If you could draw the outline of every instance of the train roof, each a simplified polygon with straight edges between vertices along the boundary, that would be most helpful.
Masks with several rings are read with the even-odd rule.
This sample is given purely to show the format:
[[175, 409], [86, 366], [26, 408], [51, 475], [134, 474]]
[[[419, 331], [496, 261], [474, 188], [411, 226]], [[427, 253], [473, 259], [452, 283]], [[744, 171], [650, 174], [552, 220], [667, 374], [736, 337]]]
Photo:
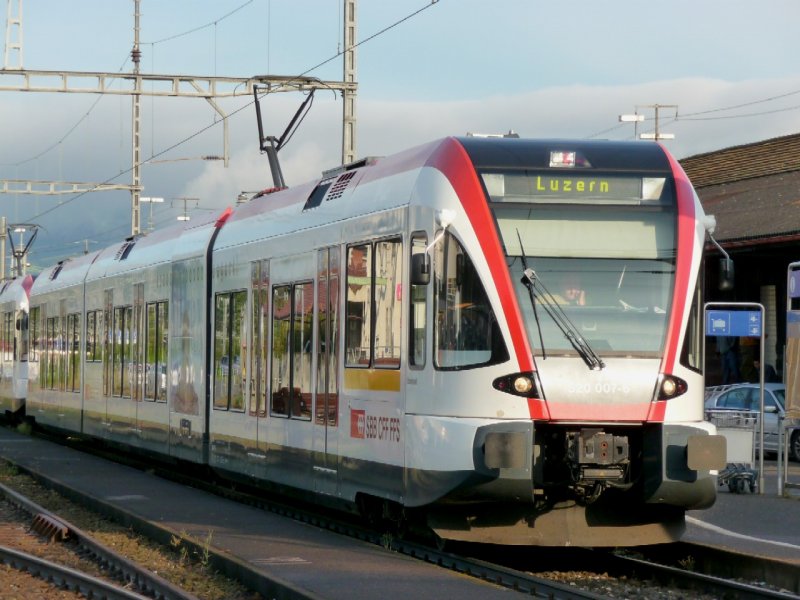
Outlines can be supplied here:
[[[445, 138], [387, 157], [366, 159], [347, 167], [326, 172], [321, 179], [292, 188], [265, 195], [237, 208], [222, 230], [215, 244], [215, 248], [231, 247], [258, 240], [311, 229], [318, 226], [407, 205], [411, 202], [415, 185], [421, 169], [428, 164], [432, 156], [454, 138]], [[377, 186], [369, 185], [380, 180], [386, 185]]]
[[4, 281], [0, 286], [0, 305], [12, 302], [18, 306], [21, 305], [27, 306], [31, 288], [33, 284], [34, 280], [33, 276], [29, 274], [22, 277], [16, 277], [12, 279]]
[[[584, 165], [607, 172], [622, 171], [639, 171], [651, 173], [669, 172], [671, 168], [669, 159], [662, 145], [651, 142], [637, 142], [555, 139], [551, 140], [473, 137], [443, 138], [388, 157], [360, 161], [352, 168], [344, 167], [316, 181], [260, 197], [238, 208], [219, 235], [215, 248], [231, 247], [261, 239], [312, 229], [318, 226], [409, 204], [415, 199], [414, 190], [422, 168], [454, 159], [465, 152], [475, 169], [547, 169], [551, 167], [551, 152], [575, 152]], [[368, 185], [379, 180], [386, 180], [382, 186]]]
[[200, 256], [205, 253], [211, 233], [217, 223], [218, 215], [207, 217], [188, 222], [182, 222], [174, 226], [138, 236], [134, 236], [95, 252], [66, 259], [43, 270], [38, 277], [32, 289], [32, 294], [40, 294], [131, 271], [164, 263], [168, 264], [177, 259]]
[[[34, 293], [110, 276], [144, 267], [204, 255], [213, 231], [221, 228], [214, 249], [221, 249], [306, 230], [354, 217], [405, 206], [415, 201], [415, 188], [423, 168], [466, 156], [476, 169], [550, 168], [551, 152], [573, 152], [593, 168], [608, 172], [619, 171], [668, 172], [670, 168], [669, 156], [661, 145], [653, 142], [636, 142], [558, 139], [548, 140], [467, 136], [439, 139], [387, 157], [366, 159], [325, 173], [321, 179], [258, 197], [228, 213], [214, 215], [132, 238], [93, 253], [64, 261], [43, 271], [34, 287]], [[369, 185], [382, 180], [382, 185]]]
[[80, 284], [84, 281], [86, 273], [93, 262], [103, 250], [99, 250], [85, 254], [65, 259], [52, 266], [45, 268], [37, 277], [33, 285], [31, 292], [33, 294], [64, 288]]

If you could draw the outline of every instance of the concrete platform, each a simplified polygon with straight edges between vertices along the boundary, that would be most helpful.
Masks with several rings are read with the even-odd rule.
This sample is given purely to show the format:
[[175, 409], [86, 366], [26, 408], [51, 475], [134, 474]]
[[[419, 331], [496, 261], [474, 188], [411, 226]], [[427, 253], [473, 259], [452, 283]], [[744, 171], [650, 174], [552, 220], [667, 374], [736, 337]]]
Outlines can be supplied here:
[[[780, 559], [800, 566], [800, 488], [786, 488], [781, 496], [778, 495], [777, 463], [773, 460], [765, 460], [763, 494], [730, 493], [725, 485], [720, 487], [715, 505], [706, 510], [690, 511], [687, 516], [687, 531], [683, 538], [684, 541], [711, 545], [747, 554]], [[800, 484], [800, 463], [789, 462], [789, 482]]]
[[244, 566], [269, 576], [276, 584], [268, 593], [272, 598], [323, 598], [331, 600], [371, 599], [375, 598], [405, 600], [412, 597], [418, 600], [439, 600], [446, 598], [485, 600], [508, 598], [509, 590], [318, 528], [246, 506], [133, 469], [45, 441], [0, 428], [0, 455], [32, 472], [41, 474], [67, 488], [87, 494], [152, 525], [179, 534], [188, 534], [232, 556]]

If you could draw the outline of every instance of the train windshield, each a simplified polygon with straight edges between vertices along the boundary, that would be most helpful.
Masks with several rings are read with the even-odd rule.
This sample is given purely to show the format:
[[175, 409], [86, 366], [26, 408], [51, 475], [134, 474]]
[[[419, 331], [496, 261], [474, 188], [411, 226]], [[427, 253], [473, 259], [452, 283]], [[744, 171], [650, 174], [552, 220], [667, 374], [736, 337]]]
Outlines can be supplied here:
[[[675, 269], [676, 221], [675, 206], [671, 183], [664, 179], [647, 191], [640, 177], [638, 191], [634, 191], [636, 178], [625, 179], [629, 192], [617, 199], [607, 195], [590, 199], [562, 194], [542, 202], [540, 198], [515, 195], [511, 201], [490, 196], [490, 202], [508, 258], [508, 265], [535, 354], [573, 354], [577, 351], [564, 329], [542, 305], [548, 301], [565, 315], [573, 334], [582, 337], [599, 356], [658, 356], [662, 353], [671, 301]], [[531, 275], [542, 292], [532, 301], [528, 283]]]

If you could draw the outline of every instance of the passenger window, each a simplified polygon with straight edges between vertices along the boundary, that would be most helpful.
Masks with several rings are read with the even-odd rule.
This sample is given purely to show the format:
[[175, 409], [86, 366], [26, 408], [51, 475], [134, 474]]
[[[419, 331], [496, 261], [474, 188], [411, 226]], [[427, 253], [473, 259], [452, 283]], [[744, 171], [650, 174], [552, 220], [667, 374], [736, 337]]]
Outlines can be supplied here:
[[14, 338], [13, 319], [13, 313], [9, 312], [2, 313], [2, 332], [0, 332], [2, 348], [2, 354], [3, 360], [9, 361], [13, 359], [13, 342]]
[[41, 327], [40, 320], [41, 309], [38, 305], [30, 309], [29, 328], [30, 346], [29, 361], [36, 362], [39, 360], [40, 344], [41, 343], [40, 338]]
[[265, 417], [267, 408], [266, 400], [267, 380], [267, 365], [266, 361], [268, 356], [267, 335], [269, 320], [269, 260], [261, 260], [253, 262], [251, 267], [252, 305], [251, 350], [249, 362], [250, 394], [250, 413]]
[[345, 367], [369, 367], [393, 369], [400, 369], [400, 340], [403, 288], [402, 278], [403, 264], [403, 243], [399, 240], [384, 240], [371, 244], [361, 244], [347, 248], [347, 307], [345, 337]]
[[66, 358], [67, 362], [66, 369], [67, 380], [66, 385], [66, 390], [73, 392], [80, 392], [81, 384], [80, 356], [81, 334], [81, 317], [80, 313], [68, 314], [66, 322], [67, 326], [66, 335]]
[[395, 368], [400, 368], [401, 329], [402, 277], [402, 244], [397, 240], [380, 241], [375, 244], [374, 303], [375, 308], [374, 327], [374, 367]]
[[436, 245], [434, 261], [435, 311], [434, 345], [436, 349], [435, 366], [440, 369], [451, 369], [455, 370], [496, 364], [508, 360], [509, 355], [483, 285], [469, 256], [455, 237], [448, 232]]
[[338, 345], [340, 324], [339, 307], [339, 274], [340, 252], [337, 246], [319, 250], [318, 273], [317, 327], [318, 332], [317, 353], [317, 403], [315, 413], [316, 423], [321, 425], [338, 426]]
[[[113, 317], [111, 351], [112, 385], [111, 395], [119, 397], [131, 397], [131, 379], [130, 375], [131, 361], [131, 331], [133, 310], [132, 306], [119, 306], [113, 308]], [[60, 338], [60, 334], [56, 337]]]
[[145, 327], [146, 339], [145, 376], [144, 380], [145, 390], [144, 396], [146, 400], [166, 402], [166, 370], [168, 334], [168, 306], [166, 301], [147, 303], [146, 310], [146, 322]]
[[289, 416], [289, 403], [290, 361], [289, 344], [291, 332], [291, 286], [283, 285], [273, 287], [272, 302], [272, 319], [271, 384], [271, 395], [270, 408], [272, 414]]
[[369, 367], [372, 359], [370, 342], [371, 338], [372, 272], [372, 246], [368, 244], [349, 247], [347, 251], [347, 290], [345, 343], [346, 355], [346, 367]]
[[244, 411], [244, 351], [247, 311], [247, 292], [243, 290], [217, 294], [215, 302], [214, 386], [214, 409]]
[[277, 286], [273, 288], [273, 313], [271, 410], [272, 414], [307, 420], [311, 419], [311, 392], [313, 344], [312, 335], [313, 313], [313, 282], [304, 282], [299, 284]]
[[[424, 367], [426, 360], [426, 341], [427, 295], [428, 285], [410, 285], [409, 343], [409, 364], [413, 367]], [[413, 235], [411, 241], [411, 256], [424, 254], [427, 246], [427, 237], [424, 233]]]

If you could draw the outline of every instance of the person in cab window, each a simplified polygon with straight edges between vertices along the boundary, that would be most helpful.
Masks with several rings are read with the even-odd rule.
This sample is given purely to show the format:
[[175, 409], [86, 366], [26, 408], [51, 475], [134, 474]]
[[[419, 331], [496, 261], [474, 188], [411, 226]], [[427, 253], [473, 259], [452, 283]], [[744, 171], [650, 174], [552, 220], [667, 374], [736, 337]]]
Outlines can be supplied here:
[[569, 274], [564, 279], [562, 284], [560, 293], [553, 294], [554, 298], [558, 304], [562, 305], [583, 306], [586, 304], [586, 294], [580, 283], [578, 276], [574, 274]]

